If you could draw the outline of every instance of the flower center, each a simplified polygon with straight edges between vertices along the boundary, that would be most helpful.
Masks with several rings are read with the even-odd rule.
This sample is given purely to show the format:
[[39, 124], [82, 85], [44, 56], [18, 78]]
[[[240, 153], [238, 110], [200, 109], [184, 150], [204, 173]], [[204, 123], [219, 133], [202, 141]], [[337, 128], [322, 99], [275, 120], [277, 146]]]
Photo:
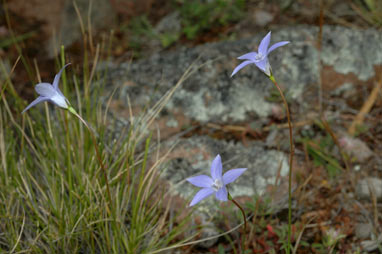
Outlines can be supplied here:
[[217, 191], [221, 188], [223, 187], [223, 182], [219, 179], [215, 179], [212, 185], [212, 188], [216, 191]]
[[258, 53], [255, 58], [255, 61], [260, 61], [264, 59], [264, 55], [260, 53]]

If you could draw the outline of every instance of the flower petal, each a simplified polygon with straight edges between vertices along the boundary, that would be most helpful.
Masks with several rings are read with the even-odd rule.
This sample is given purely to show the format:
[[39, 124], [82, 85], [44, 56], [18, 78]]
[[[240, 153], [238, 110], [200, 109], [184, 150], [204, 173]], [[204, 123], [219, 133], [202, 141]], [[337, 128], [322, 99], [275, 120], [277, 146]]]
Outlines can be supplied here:
[[252, 61], [245, 61], [243, 62], [236, 67], [233, 71], [231, 75], [231, 77], [237, 73], [238, 71], [247, 65], [253, 63]]
[[214, 193], [214, 190], [211, 188], [202, 188], [204, 189], [199, 190], [195, 196], [194, 197], [190, 204], [190, 206], [192, 206], [196, 204], [202, 200], [206, 198]]
[[228, 199], [228, 194], [227, 190], [225, 186], [223, 186], [223, 187], [219, 189], [216, 193], [216, 198], [221, 201], [227, 201]]
[[213, 182], [212, 178], [206, 175], [197, 175], [199, 176], [191, 177], [187, 179], [186, 180], [192, 184], [198, 187], [205, 188], [211, 187], [213, 183]]
[[251, 52], [246, 54], [245, 54], [237, 58], [237, 59], [246, 60], [250, 60], [254, 61], [256, 56], [257, 56], [257, 53], [255, 52]]
[[291, 43], [288, 41], [280, 41], [282, 42], [278, 42], [274, 44], [269, 48], [267, 53], [269, 54], [271, 52], [277, 48], [285, 45]]
[[[69, 64], [64, 65], [61, 69], [57, 75], [56, 73], [53, 83], [54, 90], [55, 88], [57, 91], [58, 87], [59, 81], [62, 73], [65, 68], [72, 63], [67, 63]], [[58, 92], [61, 93], [61, 92], [62, 91]]]
[[271, 36], [271, 32], [269, 32], [262, 40], [260, 43], [259, 47], [258, 48], [258, 53], [263, 55], [266, 56], [268, 52], [268, 48], [270, 41]]
[[55, 90], [51, 84], [47, 83], [40, 83], [35, 86], [36, 93], [37, 92], [39, 95], [50, 98], [57, 94], [56, 90]]
[[57, 94], [50, 98], [50, 100], [51, 102], [60, 107], [67, 109], [69, 107], [69, 103], [67, 99], [62, 95], [58, 93], [55, 93]]
[[266, 74], [269, 76], [270, 76], [270, 66], [268, 60], [268, 58], [265, 58], [264, 60], [257, 62], [255, 62], [256, 66]]
[[22, 114], [32, 107], [41, 102], [48, 101], [49, 99], [50, 98], [40, 96], [37, 98], [25, 108], [22, 112]]
[[237, 168], [239, 169], [234, 169], [230, 170], [225, 173], [224, 172], [223, 179], [223, 184], [225, 185], [230, 183], [234, 181], [243, 173], [248, 169], [246, 168]]
[[213, 161], [211, 165], [211, 172], [212, 180], [219, 179], [219, 181], [222, 177], [222, 164], [220, 155], [218, 154]]

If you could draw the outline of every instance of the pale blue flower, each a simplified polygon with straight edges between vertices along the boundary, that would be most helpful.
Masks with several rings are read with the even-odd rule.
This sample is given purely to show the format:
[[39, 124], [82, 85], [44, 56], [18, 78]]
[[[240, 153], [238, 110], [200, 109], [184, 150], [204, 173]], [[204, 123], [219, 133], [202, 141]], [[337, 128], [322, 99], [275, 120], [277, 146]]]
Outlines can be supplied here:
[[41, 102], [48, 101], [55, 104], [60, 107], [66, 109], [70, 108], [70, 104], [66, 97], [63, 94], [58, 87], [59, 82], [61, 75], [63, 71], [66, 66], [70, 65], [70, 63], [64, 66], [55, 77], [53, 83], [54, 84], [46, 83], [38, 83], [35, 87], [36, 92], [40, 95], [40, 96], [27, 106], [22, 112], [23, 113], [32, 107]]
[[271, 36], [271, 32], [269, 32], [262, 40], [258, 48], [258, 52], [251, 52], [238, 57], [238, 59], [243, 60], [247, 60], [240, 64], [236, 67], [231, 75], [231, 77], [234, 75], [241, 69], [247, 65], [252, 63], [256, 65], [259, 69], [265, 73], [266, 75], [271, 76], [271, 67], [268, 60], [268, 54], [270, 53], [277, 48], [285, 45], [289, 43], [289, 41], [283, 41], [273, 44], [269, 49], [268, 47], [270, 43]]
[[233, 169], [228, 171], [222, 175], [222, 164], [220, 155], [217, 155], [213, 161], [211, 167], [211, 174], [212, 178], [206, 175], [201, 175], [193, 177], [188, 178], [187, 181], [196, 186], [202, 188], [194, 197], [189, 206], [192, 206], [216, 192], [216, 199], [223, 201], [228, 201], [228, 194], [227, 190], [226, 185], [236, 180], [247, 168], [243, 168]]

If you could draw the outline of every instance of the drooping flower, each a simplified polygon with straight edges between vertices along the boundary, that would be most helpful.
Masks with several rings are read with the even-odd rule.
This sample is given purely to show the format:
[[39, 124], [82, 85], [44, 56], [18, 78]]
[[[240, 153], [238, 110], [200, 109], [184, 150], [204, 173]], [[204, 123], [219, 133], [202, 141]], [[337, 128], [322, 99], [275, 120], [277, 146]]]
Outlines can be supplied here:
[[247, 168], [242, 168], [234, 169], [227, 171], [223, 176], [222, 171], [222, 164], [220, 155], [217, 155], [213, 161], [211, 167], [211, 177], [204, 175], [200, 175], [193, 177], [188, 178], [187, 181], [196, 186], [202, 188], [194, 197], [189, 206], [192, 206], [216, 192], [216, 198], [221, 201], [228, 201], [228, 194], [227, 190], [226, 185], [236, 180]]
[[22, 112], [23, 113], [32, 107], [41, 102], [48, 101], [62, 108], [67, 109], [70, 107], [70, 104], [66, 97], [63, 94], [58, 87], [59, 82], [61, 75], [63, 71], [70, 63], [64, 66], [55, 77], [53, 83], [54, 84], [46, 83], [38, 83], [35, 87], [36, 92], [40, 95], [40, 96], [27, 106]]
[[240, 64], [236, 67], [231, 75], [231, 77], [234, 75], [241, 69], [247, 65], [252, 63], [256, 65], [261, 71], [263, 71], [266, 75], [271, 76], [271, 67], [268, 60], [268, 54], [270, 53], [277, 48], [285, 45], [289, 43], [289, 41], [284, 41], [278, 42], [274, 44], [269, 48], [268, 47], [270, 43], [271, 36], [271, 32], [269, 32], [262, 40], [258, 48], [258, 52], [251, 52], [238, 57], [238, 59], [243, 60], [247, 60]]

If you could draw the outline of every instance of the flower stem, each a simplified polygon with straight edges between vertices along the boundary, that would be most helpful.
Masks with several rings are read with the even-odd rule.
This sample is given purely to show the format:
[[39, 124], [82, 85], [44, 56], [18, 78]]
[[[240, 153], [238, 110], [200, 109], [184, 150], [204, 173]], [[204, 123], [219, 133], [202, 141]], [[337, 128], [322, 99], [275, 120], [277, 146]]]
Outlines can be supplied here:
[[291, 235], [292, 213], [292, 174], [294, 150], [293, 140], [292, 121], [291, 123], [290, 113], [289, 109], [288, 104], [281, 89], [277, 83], [273, 75], [272, 74], [268, 77], [274, 84], [278, 90], [283, 101], [286, 111], [289, 129], [290, 145], [289, 169], [289, 173], [288, 192], [288, 243], [287, 247], [286, 252], [288, 254], [290, 253], [291, 241]]
[[244, 210], [241, 206], [240, 206], [238, 202], [233, 199], [229, 193], [228, 194], [228, 199], [234, 203], [241, 211], [243, 216], [244, 224], [244, 229], [246, 232], [247, 226], [246, 216]]
[[[97, 145], [96, 139], [93, 132], [86, 121], [77, 113], [73, 107], [69, 106], [68, 111], [77, 117], [86, 127], [89, 131], [91, 135], [92, 140], [96, 151], [97, 159], [103, 171], [105, 180], [107, 193], [109, 201], [110, 202], [112, 202], [108, 179], [107, 172], [106, 168], [103, 162], [102, 163], [102, 158]], [[109, 215], [111, 212], [108, 203], [107, 204], [106, 208], [107, 208]]]
[[244, 223], [244, 234], [241, 235], [241, 245], [242, 251], [243, 253], [245, 242], [245, 236], [247, 227], [247, 223], [246, 216], [244, 210], [237, 201], [235, 201], [232, 197], [228, 191], [228, 199], [234, 203], [240, 210], [242, 212]]

